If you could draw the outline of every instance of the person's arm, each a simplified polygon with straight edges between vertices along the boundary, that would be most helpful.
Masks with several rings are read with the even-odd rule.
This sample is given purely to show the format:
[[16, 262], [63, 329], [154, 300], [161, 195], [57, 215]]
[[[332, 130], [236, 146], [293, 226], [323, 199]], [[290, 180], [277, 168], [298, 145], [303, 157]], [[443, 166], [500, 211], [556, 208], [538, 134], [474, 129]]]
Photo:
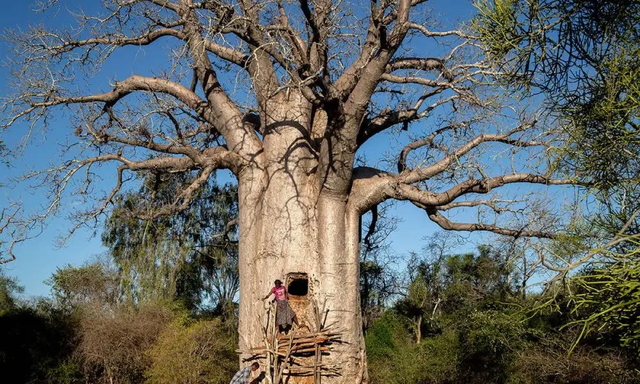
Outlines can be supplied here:
[[257, 384], [261, 382], [265, 377], [265, 373], [263, 370], [257, 377], [250, 382], [250, 384]]
[[272, 290], [263, 298], [262, 299], [262, 300], [266, 300], [267, 299], [271, 296], [272, 292]]

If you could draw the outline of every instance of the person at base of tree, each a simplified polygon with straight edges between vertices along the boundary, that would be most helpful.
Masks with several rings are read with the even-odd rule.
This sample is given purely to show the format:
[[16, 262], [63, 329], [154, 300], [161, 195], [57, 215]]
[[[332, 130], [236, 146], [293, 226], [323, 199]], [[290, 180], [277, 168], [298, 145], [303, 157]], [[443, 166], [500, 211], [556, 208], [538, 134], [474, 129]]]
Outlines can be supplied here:
[[250, 377], [252, 373], [256, 371], [260, 368], [260, 364], [258, 362], [254, 362], [249, 366], [247, 366], [239, 370], [233, 377], [230, 384], [255, 384], [259, 382], [264, 375], [262, 374], [250, 381]]
[[275, 285], [263, 299], [264, 300], [268, 299], [271, 294], [274, 294], [276, 303], [276, 325], [281, 333], [284, 332], [288, 332], [294, 322], [298, 327], [298, 323], [296, 315], [288, 303], [288, 293], [281, 280], [275, 280]]

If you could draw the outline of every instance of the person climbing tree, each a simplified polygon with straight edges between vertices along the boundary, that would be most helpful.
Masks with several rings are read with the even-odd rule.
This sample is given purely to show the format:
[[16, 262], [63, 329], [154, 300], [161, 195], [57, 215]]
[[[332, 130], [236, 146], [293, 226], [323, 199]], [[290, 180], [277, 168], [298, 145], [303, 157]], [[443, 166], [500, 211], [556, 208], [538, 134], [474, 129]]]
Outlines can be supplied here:
[[283, 285], [281, 280], [277, 279], [274, 283], [275, 285], [263, 299], [264, 300], [268, 299], [272, 293], [274, 294], [276, 303], [276, 325], [280, 333], [288, 332], [294, 322], [298, 327], [298, 323], [296, 315], [289, 305], [288, 301], [289, 297], [286, 289]]

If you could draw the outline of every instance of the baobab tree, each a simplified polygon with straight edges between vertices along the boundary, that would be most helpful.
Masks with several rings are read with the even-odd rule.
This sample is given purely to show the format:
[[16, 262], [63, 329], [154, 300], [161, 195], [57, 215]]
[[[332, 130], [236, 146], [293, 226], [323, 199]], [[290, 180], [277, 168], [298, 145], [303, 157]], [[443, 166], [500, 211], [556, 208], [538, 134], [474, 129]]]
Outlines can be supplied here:
[[[522, 187], [519, 198], [499, 198], [493, 191], [515, 184], [548, 186], [572, 183], [570, 179], [555, 175], [548, 160], [551, 147], [561, 142], [561, 135], [544, 124], [544, 116], [522, 103], [513, 104], [492, 79], [496, 73], [490, 59], [485, 59], [471, 28], [439, 29], [429, 14], [427, 0], [372, 1], [366, 5], [347, 1], [221, 0], [104, 0], [102, 8], [74, 14], [77, 27], [60, 30], [37, 27], [5, 34], [15, 49], [10, 57], [16, 92], [5, 97], [3, 130], [26, 128], [26, 144], [41, 128], [44, 136], [58, 109], [71, 115], [67, 147], [59, 164], [24, 176], [43, 182], [51, 202], [43, 211], [28, 217], [19, 203], [9, 203], [3, 212], [4, 260], [13, 259], [13, 245], [31, 235], [31, 230], [59, 212], [66, 198], [88, 199], [88, 209], [75, 213], [76, 227], [96, 221], [110, 209], [115, 198], [134, 182], [133, 173], [187, 172], [192, 176], [168, 205], [132, 208], [131, 214], [148, 219], [184, 210], [198, 197], [196, 193], [217, 169], [229, 169], [238, 180], [239, 205], [240, 347], [243, 351], [261, 344], [263, 304], [260, 300], [277, 277], [296, 282], [307, 306], [298, 306], [298, 316], [304, 323], [314, 301], [328, 310], [327, 322], [339, 324], [343, 340], [322, 361], [339, 365], [341, 375], [325, 379], [332, 383], [359, 383], [366, 380], [366, 355], [362, 333], [359, 292], [360, 216], [391, 199], [409, 201], [445, 230], [488, 231], [508, 236], [553, 237], [551, 220], [524, 221], [529, 205]], [[131, 75], [100, 86], [101, 65], [115, 53], [135, 55], [130, 46], [167, 51], [167, 61], [148, 68], [131, 67]], [[375, 168], [356, 156], [374, 136], [400, 136], [396, 163]], [[113, 188], [100, 195], [93, 183], [97, 167], [113, 171]], [[456, 222], [448, 212], [463, 209], [481, 211], [478, 222]], [[45, 12], [61, 5], [52, 0], [42, 8]]]

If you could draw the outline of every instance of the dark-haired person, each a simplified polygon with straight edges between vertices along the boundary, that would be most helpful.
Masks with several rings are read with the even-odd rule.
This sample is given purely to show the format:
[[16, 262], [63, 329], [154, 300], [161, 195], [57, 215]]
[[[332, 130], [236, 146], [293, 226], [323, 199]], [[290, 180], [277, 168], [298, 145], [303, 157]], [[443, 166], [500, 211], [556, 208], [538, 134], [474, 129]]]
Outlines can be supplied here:
[[[261, 367], [258, 362], [254, 362], [249, 366], [247, 366], [239, 370], [233, 377], [230, 384], [250, 384], [249, 378], [252, 372], [257, 370]], [[257, 383], [257, 379], [253, 381]]]
[[288, 293], [281, 280], [275, 280], [274, 285], [275, 285], [263, 299], [264, 300], [268, 299], [272, 293], [274, 294], [276, 303], [276, 325], [281, 333], [286, 332], [290, 329], [293, 323], [298, 324], [296, 315], [288, 303]]

